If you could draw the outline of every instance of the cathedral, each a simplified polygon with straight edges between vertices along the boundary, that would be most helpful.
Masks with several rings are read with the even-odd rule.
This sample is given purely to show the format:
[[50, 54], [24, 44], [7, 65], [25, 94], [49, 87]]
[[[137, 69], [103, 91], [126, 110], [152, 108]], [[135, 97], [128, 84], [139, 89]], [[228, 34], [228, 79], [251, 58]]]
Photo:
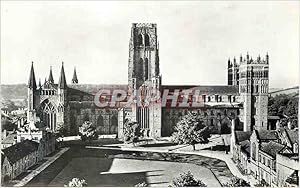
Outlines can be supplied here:
[[[138, 122], [144, 137], [154, 138], [171, 135], [176, 124], [182, 116], [190, 112], [197, 113], [202, 119], [203, 123], [210, 127], [214, 133], [230, 133], [233, 124], [235, 130], [250, 131], [254, 129], [271, 129], [267, 120], [267, 114], [269, 79], [269, 56], [253, 58], [248, 54], [244, 57], [240, 56], [239, 61], [235, 58], [228, 60], [228, 84], [212, 86], [196, 85], [163, 85], [159, 57], [159, 45], [157, 31], [157, 25], [152, 23], [133, 23], [131, 29], [131, 36], [129, 44], [128, 79], [128, 85], [105, 85], [79, 84], [75, 68], [71, 82], [67, 83], [63, 62], [61, 68], [59, 80], [55, 83], [51, 68], [48, 79], [42, 84], [40, 79], [37, 86], [33, 64], [31, 66], [28, 88], [28, 102], [27, 121], [39, 121], [53, 131], [62, 126], [66, 129], [69, 135], [77, 135], [79, 127], [86, 121], [92, 122], [99, 134], [106, 135], [115, 134], [122, 139], [124, 122], [130, 119]], [[104, 89], [109, 91], [120, 90], [126, 91], [127, 97], [112, 107], [100, 107], [95, 104], [95, 97], [98, 91]], [[154, 89], [160, 91], [162, 97], [168, 98], [165, 102], [160, 100], [152, 101], [150, 105], [138, 105], [127, 99], [138, 90], [144, 91], [145, 95], [150, 95], [146, 92]], [[201, 101], [201, 106], [181, 106], [180, 101], [191, 103], [195, 101]], [[112, 94], [101, 95], [101, 100], [111, 100]], [[175, 101], [175, 105], [169, 104]]]

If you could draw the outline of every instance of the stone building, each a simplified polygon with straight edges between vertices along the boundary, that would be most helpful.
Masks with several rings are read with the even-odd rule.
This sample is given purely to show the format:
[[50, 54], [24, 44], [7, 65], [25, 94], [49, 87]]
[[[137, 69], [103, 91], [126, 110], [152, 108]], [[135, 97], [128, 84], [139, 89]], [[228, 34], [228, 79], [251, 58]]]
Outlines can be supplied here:
[[[234, 58], [233, 62], [228, 61], [228, 85], [209, 86], [195, 85], [163, 85], [162, 74], [160, 70], [159, 47], [157, 25], [152, 23], [133, 23], [131, 30], [131, 35], [129, 43], [128, 80], [128, 85], [100, 85], [80, 84], [75, 68], [71, 82], [67, 85], [63, 63], [58, 83], [54, 82], [51, 67], [48, 79], [42, 84], [36, 85], [34, 69], [32, 64], [28, 86], [28, 122], [39, 117], [44, 124], [52, 130], [56, 129], [58, 125], [65, 127], [69, 134], [78, 135], [78, 127], [82, 125], [85, 120], [93, 123], [100, 134], [117, 134], [120, 139], [123, 134], [123, 124], [126, 119], [131, 119], [138, 122], [145, 137], [158, 137], [171, 135], [178, 120], [189, 111], [194, 111], [201, 115], [204, 123], [211, 127], [217, 133], [229, 133], [231, 129], [231, 123], [234, 119], [236, 130], [251, 131], [255, 129], [267, 129], [268, 74], [269, 55], [264, 58], [258, 57], [255, 61], [247, 55], [244, 59], [241, 55], [239, 64]], [[116, 90], [126, 91], [127, 97], [112, 107], [100, 107], [95, 104], [95, 100], [109, 101], [113, 98], [112, 93]], [[161, 97], [169, 98], [165, 102], [160, 100], [153, 101], [146, 105], [144, 99], [136, 102], [129, 99], [136, 95], [137, 91], [141, 91], [141, 96], [148, 97], [152, 91], [160, 91]], [[184, 102], [190, 104], [194, 101], [200, 102], [201, 106], [185, 105], [180, 104]], [[101, 95], [99, 100], [97, 94], [101, 90], [111, 91]], [[174, 101], [175, 105], [170, 105]]]
[[233, 160], [242, 173], [252, 176], [262, 185], [275, 186], [281, 187], [288, 186], [296, 187], [299, 182], [298, 172], [299, 170], [299, 148], [298, 141], [299, 135], [298, 130], [292, 130], [285, 128], [281, 128], [277, 130], [255, 130], [251, 132], [233, 131], [231, 141], [231, 151], [233, 156]]
[[30, 167], [34, 165], [39, 159], [38, 157], [42, 151], [39, 147], [40, 147], [39, 143], [29, 140], [25, 140], [21, 142], [9, 147], [2, 150], [2, 154], [1, 158], [3, 158], [1, 169], [1, 180], [4, 181], [12, 180], [22, 173]]

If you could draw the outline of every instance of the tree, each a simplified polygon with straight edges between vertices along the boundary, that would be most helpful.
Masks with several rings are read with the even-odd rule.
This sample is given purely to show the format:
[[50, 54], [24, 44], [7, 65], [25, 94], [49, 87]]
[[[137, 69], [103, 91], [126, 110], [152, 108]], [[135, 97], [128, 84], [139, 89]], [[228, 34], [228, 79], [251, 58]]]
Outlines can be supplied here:
[[128, 119], [126, 119], [124, 125], [124, 143], [133, 143], [137, 141], [141, 134], [140, 129], [140, 127], [138, 123], [134, 121], [132, 121]]
[[234, 177], [230, 179], [230, 181], [225, 184], [221, 185], [224, 187], [250, 187], [250, 184], [243, 179], [239, 178], [235, 176]]
[[209, 126], [204, 125], [200, 118], [197, 114], [189, 113], [187, 115], [183, 116], [181, 120], [177, 123], [175, 127], [175, 131], [172, 135], [172, 138], [175, 143], [182, 144], [189, 144], [193, 146], [193, 150], [195, 150], [195, 144], [198, 143], [208, 143], [208, 139], [210, 136], [210, 131], [208, 127]]
[[271, 115], [281, 116], [282, 118], [280, 121], [280, 123], [283, 127], [288, 125], [288, 122], [290, 122], [293, 128], [298, 126], [298, 97], [294, 97], [289, 95], [283, 94], [279, 95], [274, 96], [276, 97], [270, 97], [268, 101], [268, 114]]
[[201, 180], [196, 180], [193, 175], [189, 170], [187, 173], [179, 174], [181, 175], [177, 178], [173, 180], [173, 186], [178, 187], [207, 187], [206, 183], [205, 185]]
[[82, 126], [79, 127], [79, 135], [81, 136], [81, 140], [85, 141], [87, 140], [89, 141], [93, 139], [97, 139], [98, 135], [97, 134], [96, 129], [91, 122], [87, 121], [85, 121]]
[[64, 187], [87, 187], [87, 184], [85, 180], [84, 179], [80, 180], [79, 178], [74, 178], [70, 181], [69, 181], [68, 185], [64, 185]]

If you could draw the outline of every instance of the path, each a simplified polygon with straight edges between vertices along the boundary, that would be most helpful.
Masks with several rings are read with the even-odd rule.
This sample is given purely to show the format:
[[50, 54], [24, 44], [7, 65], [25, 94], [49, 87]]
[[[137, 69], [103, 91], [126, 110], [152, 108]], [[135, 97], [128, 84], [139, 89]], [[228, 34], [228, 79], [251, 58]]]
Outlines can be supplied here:
[[25, 185], [36, 176], [42, 171], [45, 169], [61, 156], [63, 154], [70, 149], [68, 148], [62, 148], [61, 151], [60, 151], [53, 156], [49, 157], [46, 157], [44, 158], [48, 160], [40, 166], [38, 168], [31, 172], [16, 184], [15, 183], [14, 187], [20, 187]]

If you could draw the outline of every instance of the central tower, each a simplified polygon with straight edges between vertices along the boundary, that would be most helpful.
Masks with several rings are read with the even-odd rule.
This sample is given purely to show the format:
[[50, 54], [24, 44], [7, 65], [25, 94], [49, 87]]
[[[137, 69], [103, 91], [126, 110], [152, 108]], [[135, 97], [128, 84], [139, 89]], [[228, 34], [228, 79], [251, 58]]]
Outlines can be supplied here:
[[[160, 90], [161, 86], [161, 78], [159, 64], [159, 46], [157, 38], [157, 25], [153, 23], [133, 23], [131, 30], [131, 36], [129, 44], [129, 50], [128, 73], [128, 88], [131, 93], [142, 90], [144, 95], [149, 96], [151, 92], [144, 92], [147, 91], [156, 90]], [[153, 102], [147, 106], [139, 105], [140, 103], [133, 105], [132, 114], [134, 119], [138, 122], [145, 137], [161, 137], [161, 106], [160, 102]]]
[[153, 78], [160, 77], [159, 64], [158, 44], [157, 37], [157, 25], [152, 23], [133, 23], [131, 30], [131, 36], [129, 44], [129, 54], [128, 77], [128, 83], [129, 87], [138, 89], [145, 81], [151, 81]]

